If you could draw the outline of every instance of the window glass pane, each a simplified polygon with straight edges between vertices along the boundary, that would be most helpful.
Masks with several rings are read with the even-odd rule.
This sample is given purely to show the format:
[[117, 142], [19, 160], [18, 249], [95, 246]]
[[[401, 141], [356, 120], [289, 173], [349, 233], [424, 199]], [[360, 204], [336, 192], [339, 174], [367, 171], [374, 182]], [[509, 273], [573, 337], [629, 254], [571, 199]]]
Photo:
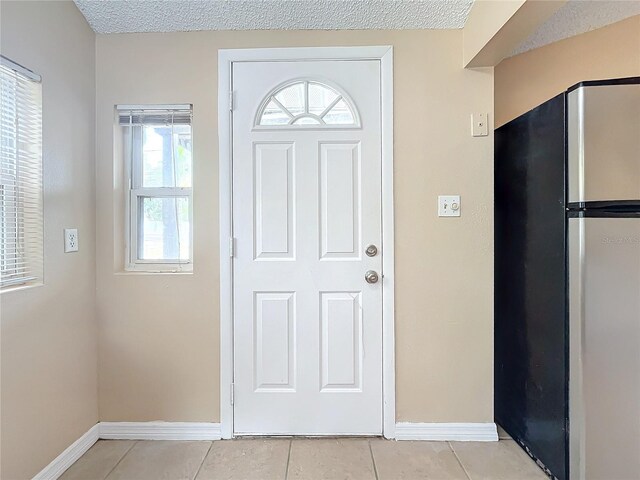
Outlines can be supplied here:
[[326, 124], [339, 125], [349, 125], [354, 124], [354, 118], [352, 113], [349, 107], [345, 101], [342, 99], [322, 118]]
[[143, 131], [142, 146], [142, 187], [191, 187], [192, 181], [192, 163], [191, 152], [192, 148], [191, 125], [147, 125], [140, 127]]
[[139, 233], [138, 258], [142, 260], [190, 260], [190, 217], [189, 213], [190, 207], [188, 197], [139, 197], [138, 213], [139, 217]]
[[274, 96], [293, 116], [306, 112], [305, 111], [305, 92], [304, 83], [297, 83], [285, 88]]
[[260, 125], [284, 125], [289, 124], [290, 118], [275, 102], [271, 101], [266, 106], [260, 121]]
[[295, 125], [316, 125], [321, 123], [316, 119], [312, 117], [302, 117], [297, 119], [297, 120], [292, 123]]
[[309, 113], [319, 115], [339, 96], [336, 92], [322, 85], [314, 83], [309, 83]]
[[356, 125], [356, 115], [344, 97], [333, 88], [316, 81], [300, 81], [283, 88], [267, 98], [267, 103], [260, 113], [258, 125], [278, 127], [305, 125], [318, 125], [322, 128], [328, 126], [332, 128], [342, 125]]

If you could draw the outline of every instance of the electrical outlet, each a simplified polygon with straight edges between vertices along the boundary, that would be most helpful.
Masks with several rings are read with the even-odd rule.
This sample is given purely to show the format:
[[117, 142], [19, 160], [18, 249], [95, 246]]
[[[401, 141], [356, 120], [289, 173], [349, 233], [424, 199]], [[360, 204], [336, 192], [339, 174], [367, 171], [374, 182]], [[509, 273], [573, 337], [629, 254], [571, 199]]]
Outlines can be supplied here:
[[64, 234], [65, 242], [64, 249], [65, 253], [73, 252], [77, 252], [79, 248], [78, 236], [78, 232], [75, 228], [73, 229], [64, 229]]

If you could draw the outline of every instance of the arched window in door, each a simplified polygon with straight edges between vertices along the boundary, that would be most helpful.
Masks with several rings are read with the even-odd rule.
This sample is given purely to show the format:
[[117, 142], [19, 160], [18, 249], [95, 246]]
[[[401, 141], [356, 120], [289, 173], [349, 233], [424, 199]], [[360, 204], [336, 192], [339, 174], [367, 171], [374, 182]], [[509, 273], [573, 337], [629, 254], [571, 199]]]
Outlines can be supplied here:
[[360, 120], [356, 108], [348, 96], [337, 87], [315, 80], [294, 80], [281, 85], [268, 94], [262, 103], [256, 116], [255, 127], [277, 128], [281, 127], [292, 128], [360, 128]]

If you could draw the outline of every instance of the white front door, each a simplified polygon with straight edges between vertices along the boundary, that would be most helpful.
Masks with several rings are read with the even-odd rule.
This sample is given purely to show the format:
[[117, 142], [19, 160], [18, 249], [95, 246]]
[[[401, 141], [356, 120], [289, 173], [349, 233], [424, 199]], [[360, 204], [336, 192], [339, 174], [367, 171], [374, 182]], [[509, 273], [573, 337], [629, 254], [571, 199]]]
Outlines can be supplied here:
[[[231, 83], [234, 94], [233, 125], [233, 233], [236, 243], [233, 261], [234, 329], [234, 429], [236, 434], [287, 434], [310, 435], [349, 434], [381, 434], [383, 415], [382, 383], [382, 312], [381, 121], [380, 66], [379, 60], [346, 61], [234, 62]], [[366, 272], [376, 272], [381, 279], [369, 278], [372, 283], [365, 281]], [[366, 250], [371, 244], [378, 253]]]

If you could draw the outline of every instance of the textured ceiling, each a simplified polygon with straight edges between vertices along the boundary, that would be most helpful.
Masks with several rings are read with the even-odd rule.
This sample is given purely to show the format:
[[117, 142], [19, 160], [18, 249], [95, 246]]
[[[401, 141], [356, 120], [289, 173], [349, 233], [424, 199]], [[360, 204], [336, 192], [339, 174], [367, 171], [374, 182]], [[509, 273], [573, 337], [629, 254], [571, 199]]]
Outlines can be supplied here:
[[511, 56], [537, 48], [556, 41], [583, 33], [608, 25], [632, 16], [640, 14], [640, 0], [569, 0], [564, 6], [559, 9], [511, 54]]
[[463, 27], [474, 0], [269, 0], [74, 0], [96, 33], [153, 32], [190, 31], [200, 30], [333, 29], [443, 29]]

